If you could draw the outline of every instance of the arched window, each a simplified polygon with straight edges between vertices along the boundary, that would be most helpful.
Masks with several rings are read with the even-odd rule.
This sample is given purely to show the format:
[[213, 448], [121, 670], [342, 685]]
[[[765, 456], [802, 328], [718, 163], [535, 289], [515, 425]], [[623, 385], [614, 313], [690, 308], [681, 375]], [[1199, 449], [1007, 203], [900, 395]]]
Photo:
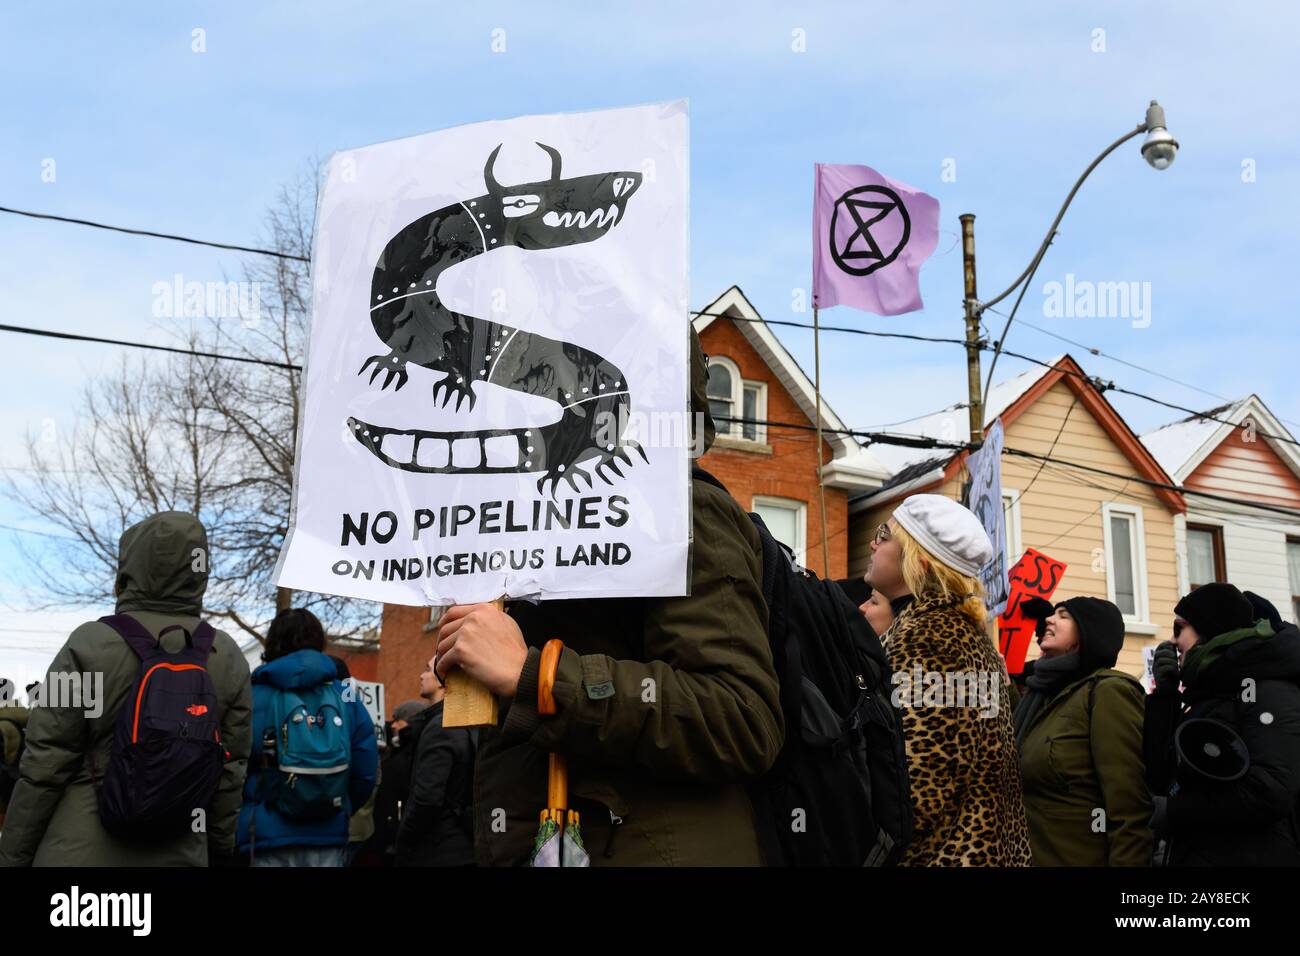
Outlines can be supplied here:
[[728, 423], [726, 419], [739, 418], [736, 413], [735, 386], [740, 380], [739, 372], [733, 361], [721, 356], [709, 356], [707, 393], [711, 413], [714, 418], [719, 433], [726, 434], [732, 432], [732, 423]]
[[766, 419], [766, 387], [764, 383], [743, 380], [736, 364], [728, 357], [711, 355], [709, 359], [707, 393], [710, 408], [718, 434], [761, 443], [766, 439], [765, 426], [759, 423]]

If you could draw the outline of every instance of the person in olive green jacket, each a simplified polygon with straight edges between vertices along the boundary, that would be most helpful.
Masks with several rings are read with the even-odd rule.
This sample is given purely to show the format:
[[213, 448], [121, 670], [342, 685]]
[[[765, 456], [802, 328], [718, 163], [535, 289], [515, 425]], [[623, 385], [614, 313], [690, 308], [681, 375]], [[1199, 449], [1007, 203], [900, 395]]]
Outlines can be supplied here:
[[[548, 751], [568, 757], [570, 806], [580, 812], [583, 837], [593, 865], [714, 866], [762, 865], [763, 859], [746, 784], [769, 770], [784, 741], [778, 682], [769, 650], [759, 539], [750, 518], [729, 495], [703, 480], [693, 481], [694, 542], [689, 597], [638, 599], [558, 600], [531, 606], [517, 601], [508, 616], [486, 604], [451, 608], [440, 623], [437, 666], [440, 674], [459, 666], [503, 698], [501, 723], [480, 736], [474, 788], [475, 853], [481, 865], [519, 865], [528, 863], [547, 791]], [[565, 642], [553, 685], [558, 713], [541, 717], [536, 706], [540, 649], [552, 637]], [[708, 371], [696, 336], [692, 339], [692, 404], [706, 447], [714, 435], [705, 392]]]
[[[43, 705], [32, 707], [26, 734], [26, 749], [0, 842], [0, 866], [203, 866], [234, 853], [236, 822], [250, 741], [250, 670], [235, 640], [218, 629], [206, 664], [221, 707], [221, 737], [229, 753], [212, 803], [207, 809], [205, 831], [153, 844], [128, 842], [107, 832], [101, 824], [87, 750], [93, 751], [93, 764], [101, 776], [109, 761], [117, 715], [134, 683], [141, 662], [118, 633], [96, 620], [77, 627], [53, 659], [49, 674], [102, 675], [102, 699], [93, 707]], [[192, 632], [199, 624], [211, 560], [205, 530], [194, 515], [165, 511], [128, 528], [120, 539], [115, 589], [117, 614], [129, 614], [155, 636], [175, 623]], [[176, 652], [184, 645], [184, 634], [173, 630], [162, 643]]]
[[1028, 692], [1016, 708], [1014, 720], [1021, 761], [1024, 800], [1034, 864], [1046, 866], [1149, 866], [1154, 842], [1150, 825], [1152, 805], [1146, 785], [1142, 748], [1144, 694], [1138, 680], [1114, 668], [1126, 632], [1121, 612], [1112, 602], [1090, 597], [1074, 597], [1057, 605], [1040, 643], [1042, 654], [1027, 681]]

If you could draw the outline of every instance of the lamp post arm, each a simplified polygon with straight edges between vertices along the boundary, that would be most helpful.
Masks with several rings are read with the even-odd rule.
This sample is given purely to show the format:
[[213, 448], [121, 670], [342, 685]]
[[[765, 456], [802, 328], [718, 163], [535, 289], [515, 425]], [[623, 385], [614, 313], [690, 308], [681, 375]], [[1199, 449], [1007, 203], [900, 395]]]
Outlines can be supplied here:
[[[1125, 142], [1148, 130], [1148, 123], [1144, 121], [1116, 140], [1096, 157], [1082, 173], [1069, 192], [1030, 263], [1015, 281], [1001, 293], [988, 301], [975, 304], [975, 315], [981, 319], [984, 311], [1006, 298], [1024, 282], [1032, 278], [1057, 232], [1058, 227], [1079, 189], [1091, 173], [1104, 159]], [[1009, 316], [997, 341], [984, 389], [984, 398], [988, 394], [997, 360], [1023, 294], [1023, 290]]]
[[998, 303], [1009, 295], [1029, 276], [1049, 245], [1064, 215], [1081, 186], [1094, 169], [1112, 152], [1125, 142], [1147, 130], [1147, 125], [1143, 123], [1118, 139], [1097, 156], [1077, 180], [1057, 214], [1037, 252], [1030, 263], [1017, 279], [1004, 291], [988, 301], [979, 303], [977, 307], [980, 312]]

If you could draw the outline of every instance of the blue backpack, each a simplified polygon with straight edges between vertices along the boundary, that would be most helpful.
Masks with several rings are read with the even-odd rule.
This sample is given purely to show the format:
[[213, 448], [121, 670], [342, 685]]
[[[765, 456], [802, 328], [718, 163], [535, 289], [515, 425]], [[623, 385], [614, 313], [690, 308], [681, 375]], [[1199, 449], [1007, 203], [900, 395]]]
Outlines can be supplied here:
[[264, 803], [286, 818], [298, 820], [329, 819], [347, 806], [351, 749], [351, 733], [342, 695], [335, 680], [331, 678], [312, 688], [282, 689], [275, 691], [271, 708], [273, 725], [265, 731], [263, 741], [264, 764], [259, 782]]
[[[220, 711], [216, 691], [205, 665], [216, 634], [208, 623], [200, 623], [192, 634], [178, 624], [165, 628], [158, 637], [178, 628], [186, 634], [186, 648], [175, 654], [167, 653], [144, 626], [128, 615], [105, 616], [99, 620], [118, 633], [141, 661], [136, 680], [117, 716], [111, 755], [98, 790], [99, 811], [104, 828], [117, 835], [140, 842], [167, 840], [192, 831], [197, 811], [206, 810], [216, 792], [224, 763], [229, 756], [220, 739]], [[93, 753], [87, 752], [91, 776], [95, 777]]]

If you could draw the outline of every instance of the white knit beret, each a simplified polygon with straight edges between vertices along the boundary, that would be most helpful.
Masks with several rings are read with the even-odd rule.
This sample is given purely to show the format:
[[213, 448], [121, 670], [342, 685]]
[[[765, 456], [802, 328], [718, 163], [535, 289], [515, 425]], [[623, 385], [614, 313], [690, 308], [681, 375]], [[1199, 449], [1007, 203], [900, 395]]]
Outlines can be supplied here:
[[976, 577], [980, 569], [992, 560], [993, 548], [988, 535], [980, 522], [972, 512], [952, 499], [934, 493], [909, 496], [893, 513], [893, 519], [910, 534], [924, 550], [944, 564], [969, 577]]

